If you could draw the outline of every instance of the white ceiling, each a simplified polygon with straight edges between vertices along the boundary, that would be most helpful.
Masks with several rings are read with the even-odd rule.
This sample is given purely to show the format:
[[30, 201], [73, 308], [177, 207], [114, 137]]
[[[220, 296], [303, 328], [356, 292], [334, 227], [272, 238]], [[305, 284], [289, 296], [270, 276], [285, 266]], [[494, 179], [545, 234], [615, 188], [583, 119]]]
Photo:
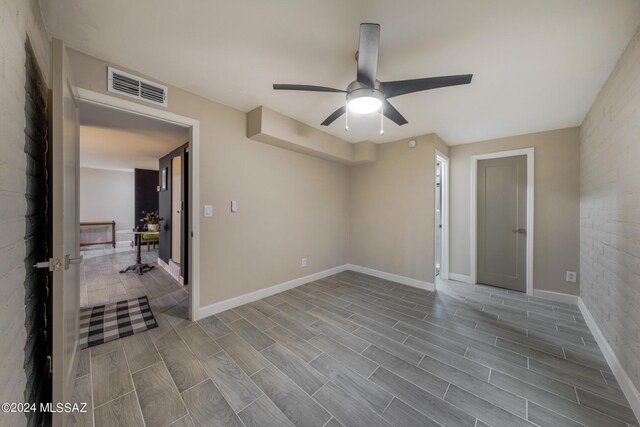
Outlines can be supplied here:
[[[579, 125], [640, 21], [640, 3], [636, 0], [277, 0], [183, 0], [40, 0], [49, 32], [80, 51], [133, 69], [243, 111], [263, 105], [347, 140], [383, 142], [434, 132], [451, 145], [499, 137]], [[358, 25], [362, 22], [381, 23], [381, 47], [378, 79], [384, 81], [453, 74], [474, 73], [473, 84], [402, 96], [391, 101], [410, 123], [401, 128], [386, 120], [384, 137], [377, 134], [378, 117], [350, 117], [350, 131], [345, 134], [343, 118], [326, 128], [318, 124], [345, 101], [342, 94], [274, 92], [271, 83], [304, 83], [344, 88], [356, 77], [354, 56], [358, 40]]]
[[80, 161], [81, 167], [89, 167], [103, 169], [128, 170], [136, 168], [159, 170], [159, 158], [189, 141], [189, 132], [187, 128], [182, 127], [155, 119], [89, 103], [81, 102], [80, 107]]

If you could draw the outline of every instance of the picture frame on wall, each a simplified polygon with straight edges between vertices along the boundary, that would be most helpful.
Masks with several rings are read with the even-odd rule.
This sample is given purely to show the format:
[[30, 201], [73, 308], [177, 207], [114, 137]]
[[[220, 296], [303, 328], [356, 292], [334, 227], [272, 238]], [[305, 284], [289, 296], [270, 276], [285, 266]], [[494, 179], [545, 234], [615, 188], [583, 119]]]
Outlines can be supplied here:
[[161, 191], [166, 191], [167, 189], [167, 178], [168, 168], [166, 167], [162, 169], [161, 174]]

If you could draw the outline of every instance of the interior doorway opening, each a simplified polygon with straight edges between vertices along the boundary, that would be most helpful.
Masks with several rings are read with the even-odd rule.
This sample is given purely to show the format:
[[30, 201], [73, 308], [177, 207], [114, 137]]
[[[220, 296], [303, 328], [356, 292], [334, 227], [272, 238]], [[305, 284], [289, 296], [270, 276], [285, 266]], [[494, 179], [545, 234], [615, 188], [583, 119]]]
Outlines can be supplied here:
[[[82, 97], [79, 106], [80, 135], [80, 239], [85, 259], [81, 284], [81, 305], [88, 307], [146, 296], [153, 312], [171, 312], [172, 316], [186, 319], [193, 317], [192, 293], [188, 282], [190, 240], [188, 234], [189, 201], [191, 176], [188, 156], [181, 153], [190, 152], [192, 129], [188, 126]], [[161, 165], [161, 159], [181, 149], [180, 165]], [[178, 260], [177, 271], [171, 269], [171, 264], [160, 259], [163, 249]], [[169, 198], [168, 212], [163, 216], [160, 200]]]
[[448, 157], [436, 150], [435, 171], [435, 203], [434, 246], [434, 276], [436, 285], [439, 280], [449, 280], [449, 161]]

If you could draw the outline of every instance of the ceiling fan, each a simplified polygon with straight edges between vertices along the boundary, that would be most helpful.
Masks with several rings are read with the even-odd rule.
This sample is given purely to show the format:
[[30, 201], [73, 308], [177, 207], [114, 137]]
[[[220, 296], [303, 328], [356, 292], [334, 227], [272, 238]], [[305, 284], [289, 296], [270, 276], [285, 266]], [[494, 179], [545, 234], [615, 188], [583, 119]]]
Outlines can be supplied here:
[[446, 76], [384, 82], [380, 82], [376, 79], [380, 36], [380, 25], [372, 23], [361, 23], [360, 28], [358, 52], [356, 53], [357, 67], [357, 78], [347, 86], [346, 90], [320, 86], [293, 84], [273, 84], [273, 90], [283, 90], [346, 93], [346, 104], [335, 111], [324, 120], [321, 125], [328, 126], [345, 113], [347, 114], [345, 130], [348, 130], [348, 112], [359, 114], [367, 114], [381, 110], [381, 127], [380, 134], [384, 133], [382, 125], [384, 116], [401, 126], [409, 122], [391, 105], [388, 99], [402, 95], [437, 88], [467, 84], [471, 82], [472, 74]]

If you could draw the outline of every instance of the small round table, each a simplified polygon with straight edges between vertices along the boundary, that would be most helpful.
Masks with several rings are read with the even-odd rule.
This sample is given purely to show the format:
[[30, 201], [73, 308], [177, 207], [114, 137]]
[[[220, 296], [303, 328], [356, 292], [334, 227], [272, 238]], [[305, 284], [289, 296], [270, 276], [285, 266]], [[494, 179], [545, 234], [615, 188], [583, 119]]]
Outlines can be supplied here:
[[147, 271], [155, 267], [154, 266], [142, 262], [141, 257], [141, 239], [143, 234], [159, 235], [159, 231], [136, 231], [120, 230], [115, 232], [118, 234], [133, 234], [136, 247], [136, 263], [131, 265], [120, 271], [120, 273], [124, 273], [130, 271], [137, 271], [139, 275], [143, 275]]

